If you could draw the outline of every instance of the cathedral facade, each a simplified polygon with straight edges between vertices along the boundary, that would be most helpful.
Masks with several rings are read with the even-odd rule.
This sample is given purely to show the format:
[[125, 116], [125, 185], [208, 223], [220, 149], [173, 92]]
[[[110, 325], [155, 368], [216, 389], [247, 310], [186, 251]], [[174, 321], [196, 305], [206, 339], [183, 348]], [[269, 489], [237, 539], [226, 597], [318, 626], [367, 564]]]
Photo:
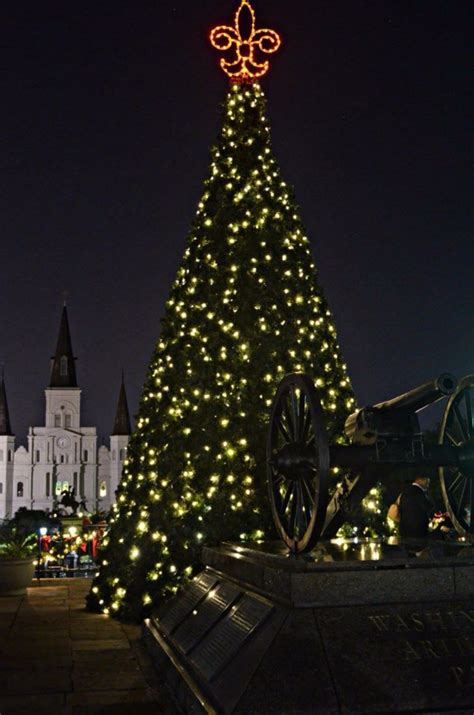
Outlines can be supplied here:
[[81, 390], [77, 383], [75, 360], [73, 353], [66, 306], [63, 306], [55, 355], [52, 359], [49, 385], [45, 390], [45, 426], [28, 428], [27, 448], [21, 446], [16, 449], [14, 435], [11, 428], [5, 384], [3, 378], [0, 387], [0, 520], [13, 517], [17, 510], [22, 507], [53, 512], [59, 506], [63, 493], [72, 492], [77, 502], [83, 502], [87, 511], [108, 511], [115, 500], [115, 494], [121, 475], [131, 431], [129, 413], [124, 383], [122, 379], [113, 431], [110, 437], [110, 447], [102, 446], [98, 448], [97, 428], [81, 426]]

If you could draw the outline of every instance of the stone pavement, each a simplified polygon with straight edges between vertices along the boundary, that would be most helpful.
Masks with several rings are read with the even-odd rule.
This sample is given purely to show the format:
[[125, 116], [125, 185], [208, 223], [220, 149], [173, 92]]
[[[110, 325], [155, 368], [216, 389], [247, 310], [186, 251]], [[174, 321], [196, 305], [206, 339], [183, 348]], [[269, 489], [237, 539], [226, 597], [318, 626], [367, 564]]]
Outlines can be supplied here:
[[117, 715], [175, 715], [175, 710], [160, 688], [149, 657], [140, 640], [140, 627], [121, 624], [103, 615], [85, 612], [84, 599], [90, 587], [90, 581], [86, 579], [58, 579], [44, 581], [29, 588], [26, 597], [0, 597], [0, 715], [92, 715], [113, 713]]

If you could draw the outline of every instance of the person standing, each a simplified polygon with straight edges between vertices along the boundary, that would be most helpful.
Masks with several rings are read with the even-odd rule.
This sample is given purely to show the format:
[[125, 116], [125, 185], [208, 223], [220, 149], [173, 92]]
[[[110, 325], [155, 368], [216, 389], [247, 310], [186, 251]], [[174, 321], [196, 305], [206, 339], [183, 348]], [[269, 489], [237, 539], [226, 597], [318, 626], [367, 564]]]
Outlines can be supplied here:
[[420, 473], [411, 484], [406, 485], [401, 494], [400, 501], [400, 515], [399, 530], [401, 538], [418, 539], [424, 539], [428, 538], [429, 532], [429, 524], [432, 514], [432, 506], [427, 494], [430, 482], [430, 478]]

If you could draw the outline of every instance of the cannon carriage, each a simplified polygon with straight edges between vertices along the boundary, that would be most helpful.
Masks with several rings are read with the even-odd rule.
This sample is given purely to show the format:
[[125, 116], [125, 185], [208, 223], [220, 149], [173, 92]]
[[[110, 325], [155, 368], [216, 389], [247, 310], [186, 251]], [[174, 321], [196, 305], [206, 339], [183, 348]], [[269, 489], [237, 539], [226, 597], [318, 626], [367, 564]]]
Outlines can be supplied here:
[[[272, 407], [267, 444], [267, 483], [274, 522], [281, 537], [292, 553], [310, 552], [320, 538], [329, 539], [334, 537], [355, 505], [359, 504], [377, 482], [387, 480], [395, 469], [402, 467], [438, 468], [444, 502], [457, 533], [471, 539], [474, 535], [474, 525], [471, 514], [474, 509], [474, 375], [467, 376], [458, 383], [455, 377], [445, 373], [436, 379], [388, 401], [358, 410], [347, 418], [345, 429], [348, 444], [329, 444], [322, 403], [318, 391], [310, 377], [300, 373], [286, 375], [279, 386]], [[418, 412], [441, 399], [447, 399], [436, 444], [427, 441], [420, 428]], [[335, 469], [343, 475], [330, 498], [330, 472]]]

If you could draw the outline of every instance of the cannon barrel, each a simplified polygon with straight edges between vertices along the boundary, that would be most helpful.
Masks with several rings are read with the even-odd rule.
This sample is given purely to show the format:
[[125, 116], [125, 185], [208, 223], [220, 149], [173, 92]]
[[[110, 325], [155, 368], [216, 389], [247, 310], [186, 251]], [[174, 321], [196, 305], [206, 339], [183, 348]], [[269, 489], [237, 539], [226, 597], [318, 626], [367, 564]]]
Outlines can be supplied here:
[[448, 373], [443, 373], [437, 378], [394, 398], [356, 411], [347, 418], [345, 425], [346, 436], [355, 444], [366, 445], [374, 444], [380, 435], [397, 433], [402, 436], [414, 435], [420, 429], [416, 413], [446, 396], [453, 394], [456, 390], [458, 383], [456, 378]]
[[437, 378], [408, 392], [384, 402], [376, 404], [374, 408], [380, 410], [407, 409], [413, 412], [418, 412], [433, 403], [444, 397], [452, 394], [456, 391], [458, 383], [457, 379], [452, 375], [448, 373], [443, 373]]

